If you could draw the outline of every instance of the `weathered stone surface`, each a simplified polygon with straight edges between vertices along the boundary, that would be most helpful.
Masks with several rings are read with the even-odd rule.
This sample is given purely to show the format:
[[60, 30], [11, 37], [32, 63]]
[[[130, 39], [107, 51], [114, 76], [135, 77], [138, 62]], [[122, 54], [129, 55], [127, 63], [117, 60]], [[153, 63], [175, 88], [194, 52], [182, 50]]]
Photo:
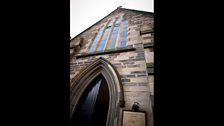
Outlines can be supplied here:
[[131, 59], [130, 61], [144, 61], [146, 59], [143, 57], [139, 57], [137, 55], [135, 59]]
[[131, 74], [140, 73], [146, 73], [146, 71], [132, 71]]
[[148, 43], [152, 43], [152, 40], [150, 39], [144, 39], [142, 40], [144, 44]]
[[[125, 65], [130, 64], [135, 64], [135, 62], [124, 62], [123, 64]], [[129, 58], [131, 59], [130, 56]]]
[[139, 86], [148, 86], [148, 83], [138, 83]]
[[148, 81], [150, 90], [150, 94], [153, 95], [154, 95], [154, 75], [149, 75], [148, 77]]
[[130, 82], [130, 79], [121, 79], [122, 82]]
[[135, 78], [137, 76], [135, 75], [120, 75], [121, 78]]
[[139, 75], [136, 76], [138, 77], [145, 77], [147, 76], [143, 74], [139, 74]]
[[148, 84], [148, 80], [146, 76], [144, 77], [142, 77], [130, 78], [131, 80], [131, 82], [142, 83], [143, 82], [147, 82]]
[[123, 85], [124, 91], [134, 92], [139, 91], [144, 91], [149, 92], [149, 87], [147, 86], [128, 86], [124, 85], [124, 87]]
[[139, 63], [138, 65], [127, 65], [127, 67], [140, 67]]
[[154, 62], [154, 52], [150, 52], [149, 48], [145, 48], [147, 49], [144, 49], [145, 55], [146, 60], [145, 58], [146, 62], [146, 63], [150, 63]]
[[126, 82], [121, 83], [125, 86], [138, 86], [138, 83]]
[[141, 35], [143, 39], [144, 38], [146, 37], [153, 38], [150, 36], [152, 36], [150, 32], [149, 34], [145, 34]]

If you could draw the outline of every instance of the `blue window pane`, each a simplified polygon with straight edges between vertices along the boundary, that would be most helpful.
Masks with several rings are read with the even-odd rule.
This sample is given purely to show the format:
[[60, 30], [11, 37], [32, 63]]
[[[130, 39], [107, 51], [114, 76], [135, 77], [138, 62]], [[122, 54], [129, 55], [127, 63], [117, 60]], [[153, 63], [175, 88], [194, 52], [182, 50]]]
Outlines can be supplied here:
[[97, 49], [97, 51], [102, 51], [103, 50], [106, 43], [106, 41], [108, 37], [109, 33], [111, 29], [112, 23], [113, 23], [112, 20], [111, 20], [107, 27], [105, 31], [102, 39]]
[[112, 26], [113, 22], [111, 20], [109, 24], [108, 25], [108, 26]]
[[122, 48], [126, 47], [126, 41], [128, 29], [127, 31], [128, 23], [128, 22], [126, 19], [124, 22], [123, 20], [123, 25], [122, 34], [122, 38], [120, 44], [120, 48]]
[[90, 48], [89, 47], [89, 52], [94, 52], [94, 50], [96, 47], [96, 45], [99, 39], [101, 34], [102, 34], [103, 28], [99, 28], [101, 29], [99, 30], [97, 35], [94, 40]]
[[114, 49], [115, 47], [117, 37], [120, 25], [120, 19], [117, 19], [115, 25], [114, 29], [112, 33], [111, 40], [110, 38], [108, 49]]
[[128, 25], [128, 21], [126, 19], [124, 22], [123, 20], [123, 25]]
[[117, 19], [116, 23], [114, 24], [119, 25], [120, 23], [120, 19]]

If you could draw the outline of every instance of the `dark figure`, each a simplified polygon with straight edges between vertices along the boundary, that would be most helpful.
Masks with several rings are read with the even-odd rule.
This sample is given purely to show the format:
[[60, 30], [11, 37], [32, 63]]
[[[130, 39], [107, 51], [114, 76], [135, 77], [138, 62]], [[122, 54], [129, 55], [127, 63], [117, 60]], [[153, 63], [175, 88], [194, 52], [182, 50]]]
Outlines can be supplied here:
[[132, 107], [132, 111], [137, 112], [139, 111], [139, 103], [138, 102], [134, 102], [133, 106]]

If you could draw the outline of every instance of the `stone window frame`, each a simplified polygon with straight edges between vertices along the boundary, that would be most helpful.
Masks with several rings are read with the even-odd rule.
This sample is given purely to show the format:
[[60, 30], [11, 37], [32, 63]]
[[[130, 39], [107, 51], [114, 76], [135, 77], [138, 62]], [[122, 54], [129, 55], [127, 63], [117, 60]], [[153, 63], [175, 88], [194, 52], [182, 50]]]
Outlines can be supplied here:
[[111, 126], [118, 125], [122, 115], [121, 114], [122, 109], [124, 106], [124, 93], [122, 84], [119, 73], [116, 69], [110, 62], [105, 59], [101, 57], [95, 61], [88, 66], [81, 72], [71, 80], [70, 95], [70, 118], [72, 118], [73, 114], [82, 95], [88, 86], [92, 81], [94, 79], [99, 75], [102, 74], [107, 82], [109, 90], [109, 96], [110, 98], [108, 112], [106, 126]]
[[[104, 47], [102, 51], [108, 50], [108, 46], [110, 43], [110, 39], [112, 35], [113, 30], [115, 26], [116, 20], [119, 19], [120, 19], [120, 24], [118, 33], [117, 38], [115, 44], [115, 48], [113, 49], [117, 49], [120, 48], [120, 43], [121, 41], [123, 28], [124, 14], [121, 14], [121, 15], [111, 18], [107, 19], [106, 25], [104, 22], [105, 25], [101, 25], [101, 26], [98, 30], [103, 27], [104, 27], [101, 35], [100, 36], [99, 40], [97, 42], [96, 47], [95, 47], [93, 52], [90, 53], [94, 53], [97, 52], [97, 49], [99, 46], [104, 34], [107, 27], [110, 22], [111, 21], [112, 21], [112, 25], [108, 36]], [[91, 43], [87, 49], [88, 54], [89, 53], [89, 49], [91, 48], [93, 42], [99, 31], [97, 32], [96, 32], [94, 36], [91, 40]]]
[[[123, 16], [125, 15], [122, 15], [121, 25], [119, 33], [120, 37], [119, 35], [119, 40], [117, 42], [117, 47], [115, 48], [121, 48], [120, 45], [123, 38], [122, 33], [124, 29], [123, 30], [124, 25], [124, 21], [127, 21], [128, 22], [127, 31], [126, 42], [126, 46], [127, 44], [128, 39], [127, 41], [128, 35], [128, 29], [129, 23], [128, 19]], [[122, 48], [124, 48], [123, 46]]]
[[103, 51], [107, 50], [110, 43], [110, 38], [111, 40], [112, 35], [115, 25], [116, 22], [118, 18], [116, 17], [111, 20], [113, 20], [113, 24], [108, 37], [105, 45]]
[[[101, 35], [102, 37], [100, 41], [98, 41], [98, 46], [97, 46], [95, 51], [99, 51], [98, 49], [101, 43], [102, 43], [102, 38], [103, 40], [105, 33], [106, 35], [106, 31], [110, 26], [110, 28], [107, 34], [108, 34], [106, 38], [105, 44], [102, 50], [100, 50], [100, 51], [104, 51], [106, 46], [107, 46], [107, 44], [110, 38], [112, 33], [111, 33], [113, 29], [114, 25], [114, 19], [113, 18], [109, 18], [107, 22], [106, 27], [104, 29], [103, 33]], [[109, 26], [110, 22], [112, 24], [113, 25]]]
[[96, 52], [98, 47], [99, 47], [101, 41], [103, 37], [108, 25], [112, 19], [110, 18], [109, 18], [106, 23], [106, 24], [103, 29], [102, 33], [99, 40], [98, 41], [96, 46], [94, 50], [94, 52]]

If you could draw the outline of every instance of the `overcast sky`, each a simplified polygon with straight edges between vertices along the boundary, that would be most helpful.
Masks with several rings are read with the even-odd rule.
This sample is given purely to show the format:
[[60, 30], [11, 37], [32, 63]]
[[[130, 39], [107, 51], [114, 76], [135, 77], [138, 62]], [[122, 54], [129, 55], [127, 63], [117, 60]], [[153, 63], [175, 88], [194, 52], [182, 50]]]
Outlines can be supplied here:
[[119, 6], [123, 6], [121, 7], [124, 8], [139, 10], [151, 12], [154, 12], [154, 0], [70, 0], [70, 35], [72, 38], [74, 37], [104, 17], [110, 13], [114, 10]]

